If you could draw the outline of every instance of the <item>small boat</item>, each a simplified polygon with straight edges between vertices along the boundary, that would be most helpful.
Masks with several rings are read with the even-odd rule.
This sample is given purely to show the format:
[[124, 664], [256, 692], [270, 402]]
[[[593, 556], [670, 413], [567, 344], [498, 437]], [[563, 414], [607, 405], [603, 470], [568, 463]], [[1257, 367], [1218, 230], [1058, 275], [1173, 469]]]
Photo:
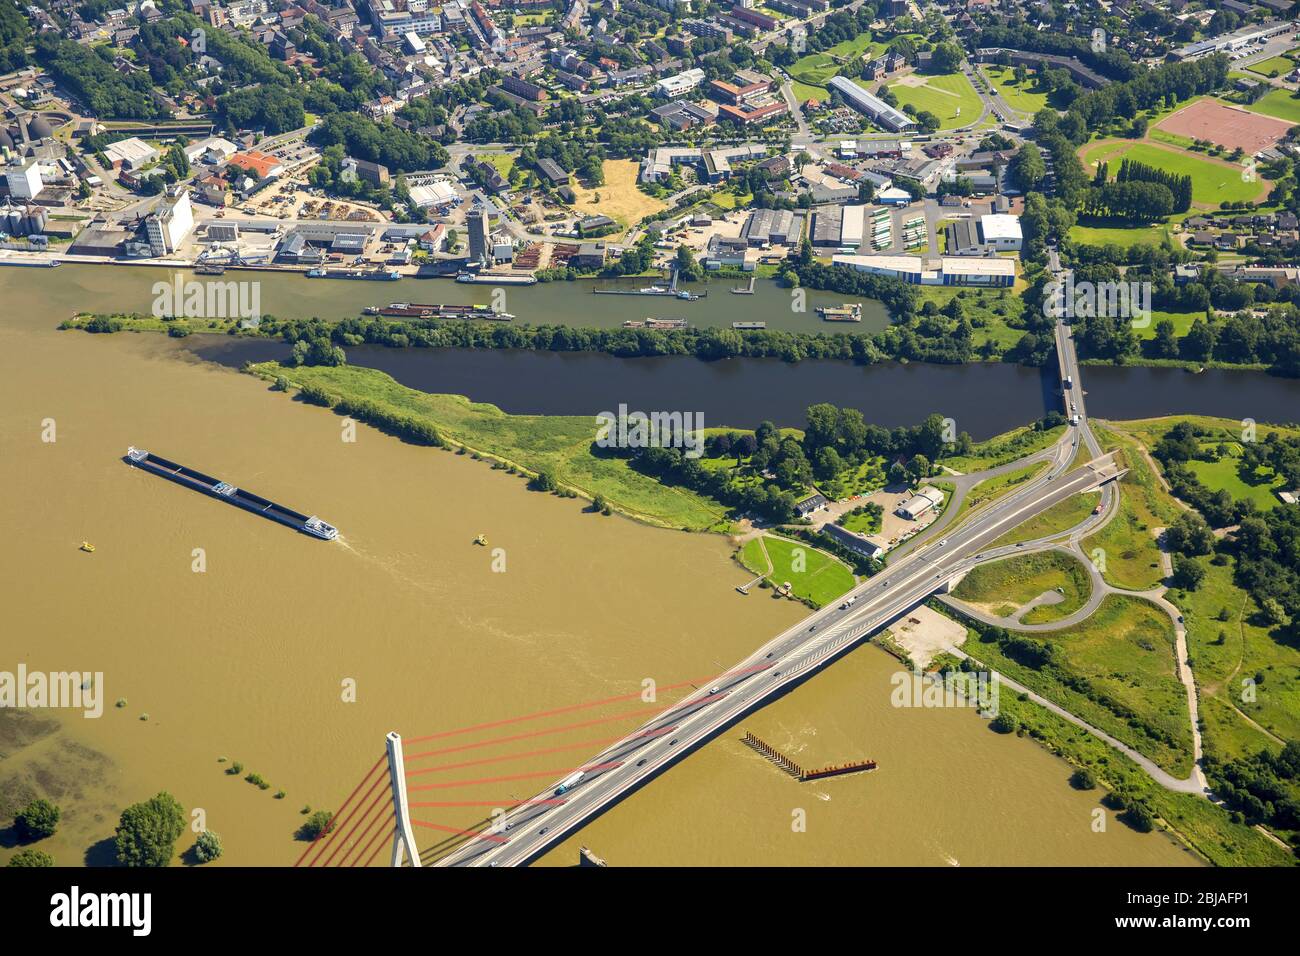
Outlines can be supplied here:
[[487, 546], [487, 540], [485, 535], [479, 534], [474, 540], [474, 544], [482, 546]]
[[84, 552], [91, 553], [95, 552], [95, 546], [87, 541], [83, 541], [80, 546], [80, 550]]

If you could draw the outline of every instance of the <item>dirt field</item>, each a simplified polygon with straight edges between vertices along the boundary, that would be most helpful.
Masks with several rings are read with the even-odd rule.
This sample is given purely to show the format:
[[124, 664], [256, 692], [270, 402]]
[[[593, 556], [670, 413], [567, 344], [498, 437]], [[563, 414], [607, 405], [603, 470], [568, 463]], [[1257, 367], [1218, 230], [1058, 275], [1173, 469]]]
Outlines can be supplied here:
[[[576, 197], [574, 210], [584, 216], [602, 214], [617, 220], [626, 230], [645, 216], [658, 212], [665, 208], [666, 204], [637, 190], [638, 163], [633, 160], [606, 160], [604, 164], [605, 184], [593, 189], [588, 189], [578, 185], [573, 186]], [[616, 235], [609, 237], [616, 240], [622, 236]]]
[[960, 647], [966, 639], [966, 629], [959, 623], [925, 606], [916, 608], [890, 628], [890, 632], [899, 646], [903, 648], [919, 668], [924, 670], [936, 655], [950, 647]]
[[1289, 122], [1257, 114], [1210, 99], [1202, 99], [1172, 114], [1157, 124], [1156, 128], [1172, 134], [1209, 141], [1231, 149], [1240, 147], [1248, 154], [1254, 154], [1277, 143], [1291, 126]]

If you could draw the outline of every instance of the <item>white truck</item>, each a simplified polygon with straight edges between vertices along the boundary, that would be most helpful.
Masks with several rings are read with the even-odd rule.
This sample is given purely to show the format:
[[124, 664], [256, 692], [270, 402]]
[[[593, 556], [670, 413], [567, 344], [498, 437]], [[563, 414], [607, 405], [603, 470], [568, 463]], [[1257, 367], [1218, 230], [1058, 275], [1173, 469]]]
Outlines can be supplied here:
[[1072, 387], [1072, 376], [1067, 375], [1064, 380], [1064, 386], [1067, 390]]
[[585, 775], [585, 771], [577, 771], [562, 780], [553, 793], [557, 796], [562, 795], [574, 787]]

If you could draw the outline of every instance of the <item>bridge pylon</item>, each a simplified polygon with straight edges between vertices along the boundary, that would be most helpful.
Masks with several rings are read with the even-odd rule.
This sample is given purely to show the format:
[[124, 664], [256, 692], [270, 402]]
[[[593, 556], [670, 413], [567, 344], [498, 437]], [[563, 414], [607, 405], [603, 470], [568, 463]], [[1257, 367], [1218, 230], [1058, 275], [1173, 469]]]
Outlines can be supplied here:
[[397, 732], [390, 732], [385, 736], [394, 810], [395, 826], [390, 866], [395, 867], [403, 866], [403, 855], [409, 856], [412, 866], [419, 868], [421, 864], [418, 850], [416, 846], [409, 814], [401, 737]]

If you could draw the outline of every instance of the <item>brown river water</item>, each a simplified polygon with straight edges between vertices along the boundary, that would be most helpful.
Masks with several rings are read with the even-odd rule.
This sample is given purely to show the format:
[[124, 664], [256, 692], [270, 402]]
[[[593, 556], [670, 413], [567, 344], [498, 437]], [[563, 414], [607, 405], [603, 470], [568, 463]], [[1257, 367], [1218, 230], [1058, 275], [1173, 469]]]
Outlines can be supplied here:
[[[662, 531], [585, 512], [581, 503], [527, 492], [521, 480], [459, 455], [406, 445], [364, 427], [345, 443], [338, 416], [270, 391], [258, 380], [200, 361], [162, 336], [60, 333], [55, 324], [76, 308], [119, 308], [142, 297], [129, 269], [0, 270], [0, 598], [0, 670], [103, 672], [101, 718], [48, 709], [21, 720], [0, 712], [0, 800], [40, 792], [64, 806], [62, 829], [46, 846], [61, 864], [101, 862], [121, 808], [166, 788], [222, 836], [228, 864], [289, 865], [304, 848], [293, 836], [304, 806], [336, 808], [382, 752], [382, 734], [395, 728], [409, 738], [629, 694], [653, 678], [667, 703], [685, 681], [698, 686], [803, 615], [798, 605], [733, 590], [746, 580], [722, 537]], [[895, 660], [866, 646], [697, 752], [541, 860], [571, 866], [582, 843], [614, 864], [1011, 864], [1178, 865], [1196, 860], [1163, 835], [1139, 835], [1113, 820], [1101, 835], [1090, 830], [1096, 798], [1068, 787], [1069, 767], [1027, 740], [999, 737], [969, 710], [895, 709], [889, 699]], [[411, 783], [449, 782], [412, 800], [480, 805], [420, 809], [412, 815], [447, 827], [469, 827], [502, 801], [532, 796], [653, 708], [632, 699], [428, 745], [447, 751], [461, 741], [489, 742], [455, 757], [407, 759], [432, 771]], [[322, 543], [126, 466], [120, 458], [133, 443], [339, 525], [342, 541]], [[811, 766], [874, 757], [879, 771], [800, 785], [738, 742], [750, 730]], [[267, 779], [266, 791], [225, 772], [231, 760]], [[537, 729], [556, 732], [505, 744], [488, 739]], [[791, 830], [795, 810], [806, 811], [806, 833]], [[443, 835], [419, 828], [422, 848]], [[0, 830], [0, 861], [11, 852]]]

